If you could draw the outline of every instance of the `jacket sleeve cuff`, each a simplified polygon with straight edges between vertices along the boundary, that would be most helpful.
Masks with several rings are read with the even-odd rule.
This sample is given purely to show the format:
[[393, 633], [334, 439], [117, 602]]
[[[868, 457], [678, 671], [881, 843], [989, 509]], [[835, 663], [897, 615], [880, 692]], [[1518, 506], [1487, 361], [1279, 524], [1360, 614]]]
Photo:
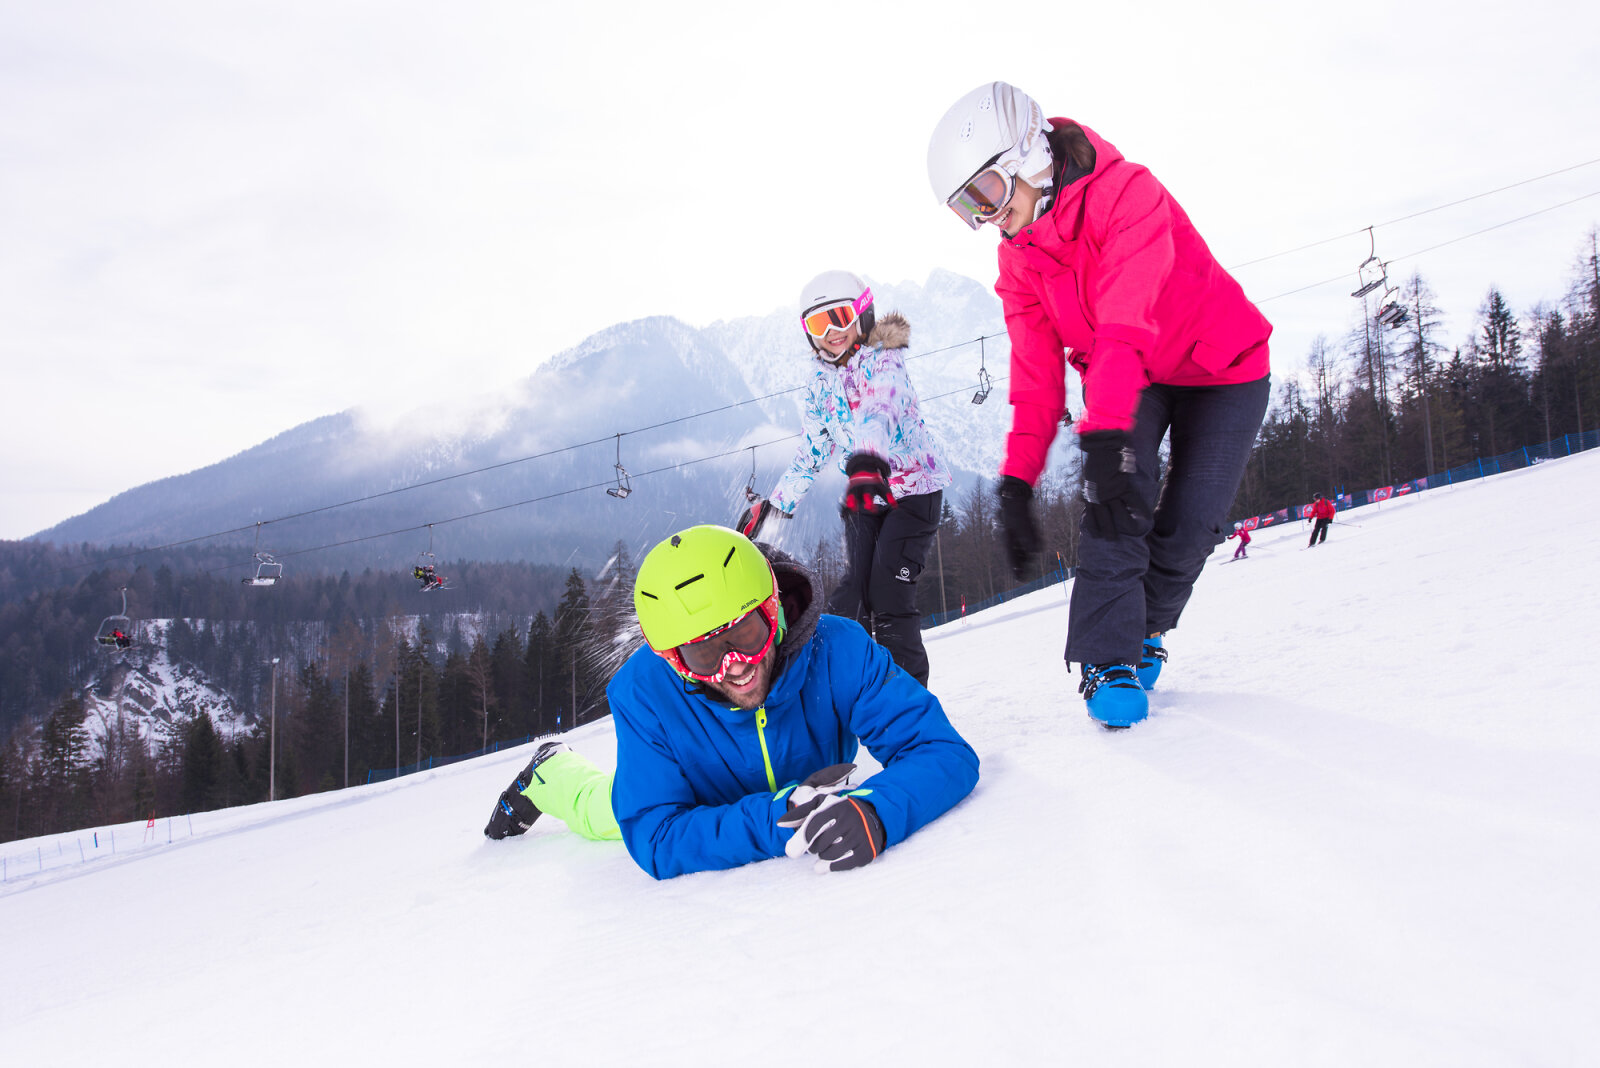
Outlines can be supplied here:
[[1148, 376], [1138, 349], [1124, 341], [1099, 337], [1090, 355], [1084, 377], [1084, 409], [1075, 426], [1079, 434], [1103, 430], [1131, 430], [1134, 425], [1140, 394], [1148, 383]]
[[1007, 437], [1005, 455], [999, 471], [1002, 476], [1014, 476], [1033, 486], [1047, 465], [1048, 452], [1058, 429], [1063, 410], [1053, 406], [1025, 403], [1013, 404], [1013, 423]]

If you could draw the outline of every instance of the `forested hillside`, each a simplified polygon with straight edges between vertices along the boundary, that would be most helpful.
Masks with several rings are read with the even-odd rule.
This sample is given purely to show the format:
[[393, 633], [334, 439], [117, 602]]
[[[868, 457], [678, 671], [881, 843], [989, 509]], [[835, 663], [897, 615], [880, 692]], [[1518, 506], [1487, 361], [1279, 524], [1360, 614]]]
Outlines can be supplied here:
[[1423, 477], [1513, 449], [1595, 429], [1600, 420], [1600, 237], [1592, 233], [1567, 294], [1518, 316], [1497, 288], [1489, 288], [1465, 341], [1450, 344], [1430, 287], [1421, 275], [1414, 275], [1399, 289], [1407, 319], [1391, 329], [1372, 314], [1336, 343], [1320, 337], [1309, 354], [1274, 352], [1277, 399], [1262, 431], [1234, 512], [1253, 515], [1309, 500], [1313, 494], [1363, 489]]

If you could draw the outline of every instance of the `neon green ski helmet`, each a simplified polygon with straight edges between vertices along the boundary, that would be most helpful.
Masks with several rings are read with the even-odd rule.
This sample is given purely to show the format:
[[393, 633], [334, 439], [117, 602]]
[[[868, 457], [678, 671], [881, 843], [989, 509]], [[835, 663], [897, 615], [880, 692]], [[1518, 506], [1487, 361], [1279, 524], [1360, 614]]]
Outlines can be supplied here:
[[662, 654], [728, 623], [777, 596], [776, 577], [762, 552], [746, 537], [734, 530], [709, 524], [690, 527], [661, 542], [648, 553], [638, 569], [633, 599], [642, 632], [651, 648]]

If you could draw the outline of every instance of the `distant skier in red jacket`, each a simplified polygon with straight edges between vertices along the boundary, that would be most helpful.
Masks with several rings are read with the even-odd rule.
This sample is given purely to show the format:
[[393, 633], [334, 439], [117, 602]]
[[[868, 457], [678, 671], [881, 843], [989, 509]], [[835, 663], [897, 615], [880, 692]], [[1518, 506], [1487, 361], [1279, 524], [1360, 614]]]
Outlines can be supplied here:
[[1325, 540], [1328, 527], [1333, 520], [1336, 512], [1335, 504], [1318, 493], [1307, 514], [1314, 522], [1308, 548], [1316, 545]]
[[1252, 539], [1249, 530], [1241, 524], [1236, 524], [1235, 531], [1227, 536], [1229, 539], [1238, 538], [1239, 542], [1232, 559], [1236, 560], [1247, 558], [1247, 547]]

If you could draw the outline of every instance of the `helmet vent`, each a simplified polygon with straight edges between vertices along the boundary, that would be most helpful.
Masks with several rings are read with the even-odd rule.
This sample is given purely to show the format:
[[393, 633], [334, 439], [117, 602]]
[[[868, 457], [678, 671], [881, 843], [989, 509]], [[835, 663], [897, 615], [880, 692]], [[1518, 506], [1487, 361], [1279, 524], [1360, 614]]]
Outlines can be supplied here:
[[722, 567], [726, 568], [733, 557], [735, 551], [734, 547], [730, 547], [722, 563]]
[[685, 580], [674, 587], [675, 590], [681, 590], [695, 582], [699, 581], [705, 577], [703, 573], [697, 574]]
[[963, 124], [957, 136], [959, 141], [963, 142], [967, 142], [972, 139], [974, 132], [974, 124], [970, 119]]

